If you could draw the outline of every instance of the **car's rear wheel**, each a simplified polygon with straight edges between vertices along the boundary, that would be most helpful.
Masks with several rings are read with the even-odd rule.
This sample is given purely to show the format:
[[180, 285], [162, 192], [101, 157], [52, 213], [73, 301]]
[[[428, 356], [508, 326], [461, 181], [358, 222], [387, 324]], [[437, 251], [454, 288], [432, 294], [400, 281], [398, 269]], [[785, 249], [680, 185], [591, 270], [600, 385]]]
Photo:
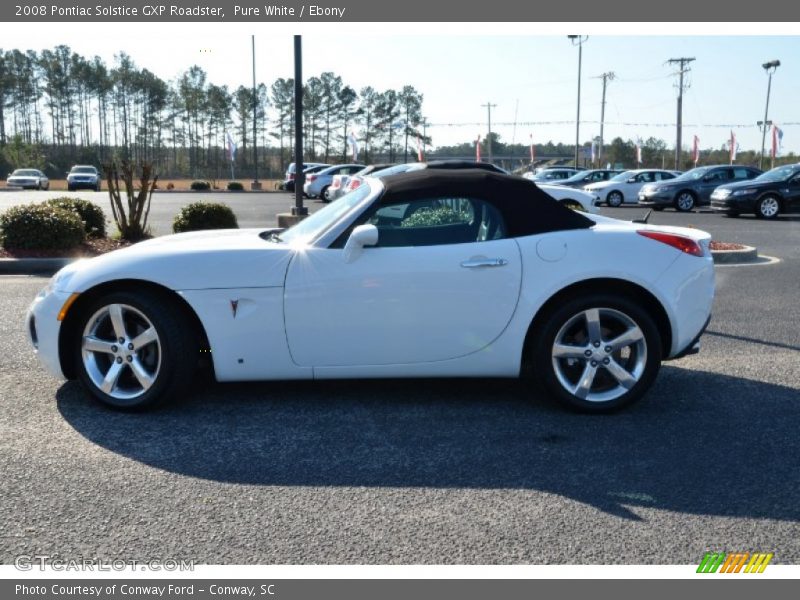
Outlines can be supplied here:
[[617, 207], [621, 206], [624, 200], [623, 195], [618, 191], [613, 191], [607, 195], [607, 202], [608, 206], [613, 207]]
[[773, 195], [767, 195], [758, 202], [756, 206], [756, 216], [765, 219], [773, 219], [777, 217], [780, 211], [780, 203], [777, 197]]
[[639, 399], [651, 386], [660, 368], [661, 358], [661, 339], [653, 318], [636, 303], [626, 297], [596, 293], [572, 299], [558, 307], [545, 317], [544, 323], [535, 333], [532, 368], [541, 384], [561, 403], [571, 408], [594, 413], [609, 412], [623, 407]]
[[694, 194], [688, 191], [682, 191], [675, 197], [674, 204], [676, 210], [683, 212], [687, 212], [693, 209], [695, 205], [696, 200]]
[[324, 186], [321, 191], [319, 197], [325, 202], [330, 202], [331, 200], [329, 196], [329, 187], [331, 186]]
[[79, 379], [89, 392], [98, 400], [111, 407], [130, 410], [142, 409], [183, 396], [191, 383], [197, 360], [197, 350], [190, 322], [172, 302], [155, 294], [136, 292], [115, 292], [99, 298], [81, 312], [74, 348]]

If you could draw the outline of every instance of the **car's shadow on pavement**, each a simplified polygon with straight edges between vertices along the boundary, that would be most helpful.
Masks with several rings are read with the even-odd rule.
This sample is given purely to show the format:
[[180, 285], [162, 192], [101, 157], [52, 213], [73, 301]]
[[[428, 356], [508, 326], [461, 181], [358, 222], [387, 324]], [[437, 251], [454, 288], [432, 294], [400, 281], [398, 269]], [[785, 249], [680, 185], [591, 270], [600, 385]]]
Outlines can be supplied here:
[[800, 521], [800, 406], [797, 389], [718, 374], [665, 366], [655, 387], [641, 403], [612, 416], [590, 416], [566, 412], [550, 404], [525, 383], [511, 380], [443, 380], [288, 382], [261, 384], [211, 385], [190, 400], [147, 414], [114, 413], [89, 400], [75, 383], [66, 383], [57, 393], [58, 408], [67, 422], [88, 440], [118, 454], [173, 473], [229, 483], [288, 486], [366, 486], [531, 489], [561, 495], [625, 518], [639, 518], [625, 506], [644, 506], [685, 513]]

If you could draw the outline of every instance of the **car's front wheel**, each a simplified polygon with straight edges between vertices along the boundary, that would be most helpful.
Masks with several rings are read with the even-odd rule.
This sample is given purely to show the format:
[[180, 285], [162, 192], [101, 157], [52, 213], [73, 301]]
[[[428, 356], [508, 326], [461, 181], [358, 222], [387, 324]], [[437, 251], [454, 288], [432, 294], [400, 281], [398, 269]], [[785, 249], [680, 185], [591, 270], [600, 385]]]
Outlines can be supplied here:
[[596, 293], [572, 299], [554, 309], [535, 333], [532, 368], [541, 384], [561, 403], [571, 408], [587, 412], [598, 413], [616, 410], [639, 399], [651, 386], [660, 368], [661, 358], [661, 338], [652, 317], [636, 303], [626, 297]]
[[761, 199], [756, 206], [756, 216], [765, 219], [773, 219], [777, 217], [780, 211], [780, 203], [777, 197], [769, 195]]
[[618, 191], [613, 191], [607, 195], [607, 202], [608, 206], [613, 207], [617, 207], [621, 206], [624, 200], [623, 195]]
[[676, 197], [674, 203], [676, 210], [683, 212], [691, 211], [694, 207], [696, 202], [694, 194], [688, 191], [681, 191]]
[[332, 200], [331, 199], [329, 195], [329, 186], [324, 186], [321, 191], [319, 198], [325, 202], [329, 202]]
[[74, 348], [79, 379], [92, 395], [105, 404], [115, 408], [134, 410], [145, 408], [182, 396], [190, 385], [196, 364], [197, 354], [191, 324], [174, 303], [155, 294], [136, 292], [115, 292], [98, 299], [81, 312]]

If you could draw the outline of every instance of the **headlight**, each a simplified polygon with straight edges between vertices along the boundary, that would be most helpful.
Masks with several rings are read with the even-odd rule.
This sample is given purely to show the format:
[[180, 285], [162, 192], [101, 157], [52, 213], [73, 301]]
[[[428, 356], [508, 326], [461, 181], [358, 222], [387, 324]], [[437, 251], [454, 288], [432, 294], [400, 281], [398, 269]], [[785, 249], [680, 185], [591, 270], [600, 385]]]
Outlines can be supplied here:
[[718, 189], [713, 192], [711, 197], [714, 198], [722, 199], [726, 198], [731, 195], [731, 190], [727, 189]]
[[733, 192], [732, 196], [740, 196], [749, 195], [755, 193], [757, 190], [754, 188], [750, 188], [748, 189], [738, 190]]

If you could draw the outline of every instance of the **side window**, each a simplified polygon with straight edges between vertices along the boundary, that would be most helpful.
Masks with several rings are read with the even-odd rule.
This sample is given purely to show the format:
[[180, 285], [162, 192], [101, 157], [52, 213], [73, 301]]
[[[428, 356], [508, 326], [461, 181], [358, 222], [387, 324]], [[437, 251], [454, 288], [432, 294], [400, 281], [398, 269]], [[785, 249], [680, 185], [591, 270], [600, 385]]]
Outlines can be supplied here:
[[746, 180], [752, 178], [749, 170], [745, 168], [733, 168], [733, 179], [738, 180]]
[[645, 183], [652, 182], [655, 180], [653, 172], [645, 172], [639, 174], [635, 180], [640, 183]]
[[596, 172], [591, 175], [591, 180], [596, 182], [597, 181], [602, 181], [606, 179], [607, 179], [607, 174], [603, 172]]
[[655, 174], [656, 178], [657, 181], [661, 181], [668, 180], [674, 178], [674, 177], [675, 176], [670, 173], [666, 172], [659, 172]]
[[731, 178], [730, 169], [717, 169], [719, 170], [712, 171], [709, 175], [708, 182], [721, 182], [726, 181]]
[[378, 247], [393, 247], [422, 246], [467, 243], [505, 238], [505, 226], [501, 216], [494, 206], [481, 200], [470, 198], [447, 198], [420, 199], [408, 202], [383, 205], [369, 215], [365, 222], [376, 226], [379, 231]]

